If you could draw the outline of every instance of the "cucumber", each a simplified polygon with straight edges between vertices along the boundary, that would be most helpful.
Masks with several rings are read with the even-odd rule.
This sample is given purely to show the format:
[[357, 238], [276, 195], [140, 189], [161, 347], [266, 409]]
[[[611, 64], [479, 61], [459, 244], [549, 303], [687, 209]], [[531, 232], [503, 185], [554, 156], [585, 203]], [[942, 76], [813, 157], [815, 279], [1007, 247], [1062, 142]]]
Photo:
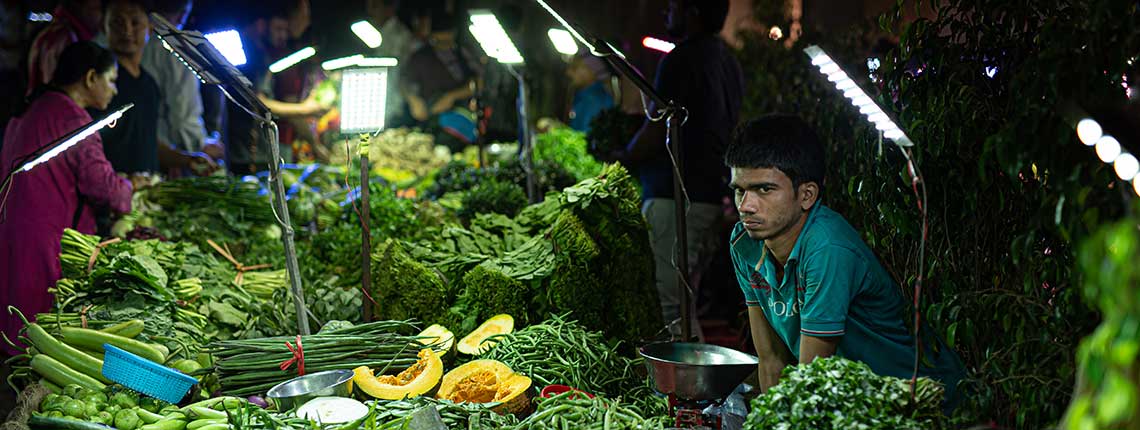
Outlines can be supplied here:
[[162, 364], [165, 360], [164, 355], [152, 346], [134, 339], [89, 329], [70, 327], [63, 327], [61, 331], [64, 342], [76, 347], [97, 350], [103, 350], [103, 344], [107, 343], [156, 363]]
[[137, 430], [184, 430], [187, 425], [187, 421], [172, 419], [170, 420], [165, 420], [139, 427]]
[[39, 380], [39, 382], [53, 394], [59, 394], [62, 392], [62, 388], [60, 386], [53, 383], [45, 379]]
[[190, 406], [188, 416], [197, 419], [228, 419], [228, 414], [225, 412], [199, 406]]
[[196, 430], [228, 430], [232, 427], [227, 423], [214, 423], [216, 424], [211, 424], [200, 427]]
[[118, 335], [129, 338], [134, 338], [141, 334], [145, 327], [145, 323], [141, 320], [135, 319], [116, 324], [102, 329], [100, 331], [105, 333]]
[[145, 424], [151, 424], [162, 420], [165, 418], [163, 416], [146, 410], [141, 408], [134, 408], [135, 411], [139, 417], [141, 421]]
[[27, 423], [30, 428], [37, 429], [66, 430], [114, 430], [114, 427], [104, 425], [85, 421], [63, 418], [51, 418], [43, 416], [33, 416], [29, 417]]
[[40, 354], [33, 357], [30, 364], [32, 369], [49, 381], [61, 387], [65, 387], [72, 384], [75, 384], [93, 391], [103, 391], [107, 386], [99, 381], [68, 367], [65, 365], [45, 354]]
[[187, 425], [186, 430], [197, 430], [201, 428], [209, 425], [218, 424], [228, 424], [228, 421], [224, 419], [200, 419], [191, 422]]
[[42, 354], [46, 354], [63, 364], [90, 377], [94, 378], [104, 383], [111, 383], [102, 374], [103, 362], [71, 346], [61, 342], [49, 334], [38, 324], [32, 323], [27, 325], [27, 337]]

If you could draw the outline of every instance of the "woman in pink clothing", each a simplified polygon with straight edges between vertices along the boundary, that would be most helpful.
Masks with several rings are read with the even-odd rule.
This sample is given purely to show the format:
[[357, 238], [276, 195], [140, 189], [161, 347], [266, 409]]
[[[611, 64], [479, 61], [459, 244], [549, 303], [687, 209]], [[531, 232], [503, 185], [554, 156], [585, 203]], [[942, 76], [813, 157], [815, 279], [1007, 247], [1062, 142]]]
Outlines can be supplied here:
[[[94, 207], [108, 207], [119, 214], [129, 212], [132, 190], [131, 182], [116, 175], [105, 156], [99, 134], [95, 133], [70, 149], [29, 171], [16, 173], [12, 178], [8, 197], [0, 217], [0, 326], [12, 341], [23, 324], [6, 310], [12, 304], [29, 316], [51, 310], [52, 299], [47, 290], [60, 278], [60, 242], [63, 230], [69, 227], [90, 234], [95, 232]], [[93, 121], [85, 108], [105, 109], [116, 92], [117, 63], [111, 52], [91, 42], [77, 42], [64, 49], [51, 83], [37, 92], [24, 112], [8, 124], [0, 154], [0, 173], [5, 177], [32, 153], [56, 139]], [[8, 354], [15, 352], [5, 345]]]

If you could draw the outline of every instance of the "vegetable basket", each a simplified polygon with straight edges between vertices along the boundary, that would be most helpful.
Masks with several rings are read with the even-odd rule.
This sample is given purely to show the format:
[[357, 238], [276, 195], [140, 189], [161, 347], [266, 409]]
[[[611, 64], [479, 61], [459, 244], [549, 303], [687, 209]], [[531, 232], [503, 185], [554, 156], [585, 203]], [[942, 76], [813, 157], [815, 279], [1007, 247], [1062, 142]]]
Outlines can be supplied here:
[[175, 404], [182, 400], [197, 380], [174, 369], [166, 367], [143, 358], [109, 344], [104, 344], [105, 357], [102, 373], [107, 378], [139, 393], [170, 403]]

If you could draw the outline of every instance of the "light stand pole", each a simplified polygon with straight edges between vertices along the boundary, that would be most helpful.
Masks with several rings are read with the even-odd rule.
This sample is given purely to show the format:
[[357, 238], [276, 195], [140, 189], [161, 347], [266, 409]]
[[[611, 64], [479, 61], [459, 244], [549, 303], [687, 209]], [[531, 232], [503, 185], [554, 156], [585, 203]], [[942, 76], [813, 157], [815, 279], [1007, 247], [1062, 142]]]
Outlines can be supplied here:
[[296, 309], [299, 335], [309, 335], [308, 310], [305, 303], [294, 241], [294, 231], [289, 218], [285, 189], [280, 174], [281, 159], [277, 126], [272, 119], [272, 112], [258, 98], [249, 81], [198, 31], [180, 31], [160, 15], [151, 12], [150, 17], [154, 27], [155, 34], [167, 49], [188, 67], [200, 81], [206, 84], [218, 85], [229, 100], [242, 109], [267, 130], [271, 156], [270, 169], [270, 181], [274, 190], [274, 200], [271, 207], [283, 232], [282, 236], [286, 269]]
[[527, 102], [527, 90], [523, 72], [516, 70], [512, 65], [504, 65], [507, 69], [516, 79], [518, 83], [518, 95], [516, 104], [518, 112], [519, 130], [519, 150], [518, 155], [526, 176], [526, 189], [528, 198], [531, 204], [538, 203], [540, 196], [537, 189], [537, 183], [534, 170], [533, 151], [534, 140], [529, 122], [529, 116]]

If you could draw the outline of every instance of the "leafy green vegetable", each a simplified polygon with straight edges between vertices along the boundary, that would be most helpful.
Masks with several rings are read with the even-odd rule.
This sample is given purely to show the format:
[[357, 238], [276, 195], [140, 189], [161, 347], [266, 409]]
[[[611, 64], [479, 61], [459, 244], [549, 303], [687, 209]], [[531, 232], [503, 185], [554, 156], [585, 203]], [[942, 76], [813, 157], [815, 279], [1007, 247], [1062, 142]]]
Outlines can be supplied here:
[[446, 312], [452, 298], [443, 279], [433, 270], [411, 258], [401, 243], [393, 240], [388, 240], [377, 249], [373, 256], [373, 285], [372, 298], [377, 304], [374, 315], [379, 319], [393, 319], [397, 320], [416, 319], [432, 321]]
[[476, 214], [501, 214], [512, 218], [527, 205], [527, 199], [524, 189], [512, 183], [508, 183], [497, 180], [491, 180], [477, 185], [465, 194], [462, 200], [462, 206], [458, 214], [461, 219], [469, 221], [474, 218]]
[[601, 172], [603, 165], [595, 160], [588, 151], [586, 135], [567, 127], [561, 127], [536, 136], [533, 158], [537, 161], [562, 166], [578, 180], [594, 177]]
[[865, 364], [836, 356], [815, 360], [811, 363], [785, 368], [780, 383], [753, 400], [744, 428], [757, 430], [773, 428], [800, 430], [831, 428], [840, 429], [896, 430], [900, 429], [925, 430], [945, 428], [946, 423], [941, 411], [943, 389], [937, 382], [925, 377], [918, 379], [916, 401], [911, 400], [910, 381], [877, 375]]

